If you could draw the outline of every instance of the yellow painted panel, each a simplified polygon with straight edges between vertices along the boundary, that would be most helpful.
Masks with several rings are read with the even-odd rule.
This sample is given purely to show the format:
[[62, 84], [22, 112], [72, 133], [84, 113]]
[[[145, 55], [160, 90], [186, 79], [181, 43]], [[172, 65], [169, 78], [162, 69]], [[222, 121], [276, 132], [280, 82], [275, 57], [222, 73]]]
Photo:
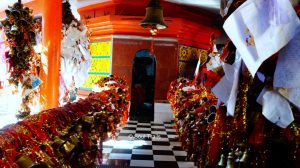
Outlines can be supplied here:
[[107, 72], [109, 73], [111, 69], [111, 65], [110, 58], [93, 58], [92, 61], [91, 68], [89, 72]]
[[111, 54], [111, 41], [106, 41], [104, 42], [98, 42], [92, 43], [90, 44], [90, 48], [91, 56], [110, 56]]

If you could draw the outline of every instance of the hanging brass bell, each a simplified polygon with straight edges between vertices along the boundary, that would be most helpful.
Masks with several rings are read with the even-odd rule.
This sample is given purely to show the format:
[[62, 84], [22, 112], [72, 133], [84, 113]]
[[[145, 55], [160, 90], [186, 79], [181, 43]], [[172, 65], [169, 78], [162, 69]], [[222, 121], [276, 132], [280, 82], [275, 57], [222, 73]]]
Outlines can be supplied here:
[[1, 20], [0, 24], [1, 23], [4, 27], [8, 25], [9, 24], [9, 20], [8, 19], [4, 19], [5, 20]]
[[63, 148], [64, 152], [68, 154], [73, 151], [73, 150], [75, 147], [75, 145], [68, 141], [63, 145]]
[[94, 120], [93, 116], [83, 116], [82, 119], [85, 123], [91, 124], [95, 121]]
[[77, 124], [75, 128], [77, 133], [80, 133], [82, 129], [82, 125], [80, 123], [78, 126]]
[[11, 13], [11, 11], [7, 9], [5, 11], [7, 17], [9, 17]]
[[11, 13], [12, 16], [14, 16], [14, 18], [19, 18], [21, 14], [20, 11], [16, 10], [12, 10]]
[[78, 136], [75, 134], [74, 134], [70, 136], [71, 143], [74, 144], [78, 144], [79, 142]]
[[234, 160], [233, 154], [231, 151], [228, 155], [226, 168], [234, 168], [234, 163], [233, 158]]
[[18, 10], [22, 9], [23, 7], [23, 5], [22, 4], [17, 2], [17, 3], [14, 4], [13, 7], [14, 8]]
[[248, 151], [246, 151], [248, 150], [244, 151], [243, 155], [239, 161], [242, 163], [246, 163], [248, 160]]
[[28, 24], [28, 22], [26, 20], [22, 19], [20, 21], [19, 19], [16, 23], [17, 26], [27, 26]]
[[69, 132], [69, 128], [66, 128], [60, 131], [60, 136], [64, 136], [68, 134]]
[[243, 152], [238, 149], [235, 151], [236, 160], [235, 158], [235, 162], [237, 163], [240, 162], [240, 158], [242, 157], [243, 153]]
[[15, 35], [19, 33], [19, 28], [15, 25], [12, 26], [10, 32], [11, 30], [11, 33]]
[[53, 145], [57, 147], [59, 147], [65, 143], [66, 142], [58, 137], [55, 137], [54, 140]]
[[146, 8], [146, 15], [144, 19], [139, 25], [145, 28], [158, 29], [164, 29], [168, 27], [164, 21], [163, 16], [163, 9], [160, 5], [160, 1], [158, 0], [150, 0]]
[[16, 163], [17, 163], [19, 167], [24, 168], [28, 168], [32, 167], [37, 163], [34, 163], [34, 161], [32, 159], [25, 155], [21, 155], [21, 157], [20, 155], [16, 161]]
[[218, 166], [221, 167], [225, 167], [225, 158], [224, 154], [221, 154], [221, 157], [219, 163], [218, 161]]

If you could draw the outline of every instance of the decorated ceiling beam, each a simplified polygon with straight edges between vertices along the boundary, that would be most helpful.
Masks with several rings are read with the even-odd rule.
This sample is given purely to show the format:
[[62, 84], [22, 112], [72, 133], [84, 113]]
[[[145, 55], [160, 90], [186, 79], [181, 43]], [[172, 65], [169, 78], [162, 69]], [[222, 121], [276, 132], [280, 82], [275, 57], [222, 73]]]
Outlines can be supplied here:
[[[91, 33], [91, 41], [96, 41], [101, 36], [113, 35], [120, 34], [145, 36], [149, 36], [150, 34], [148, 29], [145, 29], [139, 26], [139, 23], [143, 20], [143, 16], [130, 16], [110, 15], [106, 15], [108, 16], [103, 16], [89, 19], [85, 21]], [[221, 32], [216, 28], [208, 27], [191, 21], [180, 18], [165, 17], [165, 20], [168, 25], [168, 29], [160, 30], [157, 37], [168, 37], [177, 38], [180, 44], [182, 44], [190, 46], [194, 46], [200, 48], [205, 48], [209, 47], [208, 41], [209, 41], [211, 33], [214, 32], [218, 36]]]

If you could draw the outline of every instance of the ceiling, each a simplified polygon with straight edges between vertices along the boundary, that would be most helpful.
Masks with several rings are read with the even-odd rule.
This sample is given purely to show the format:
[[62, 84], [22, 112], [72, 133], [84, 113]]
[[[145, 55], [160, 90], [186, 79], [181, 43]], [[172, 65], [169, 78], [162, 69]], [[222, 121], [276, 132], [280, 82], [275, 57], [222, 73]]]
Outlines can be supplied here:
[[[170, 2], [184, 5], [188, 6], [192, 6], [201, 8], [205, 8], [214, 12], [219, 12], [220, 6], [220, 0], [160, 0], [162, 1], [166, 1]], [[93, 4], [101, 2], [105, 2], [110, 1], [112, 0], [70, 0], [73, 1], [77, 1], [77, 5], [79, 8]]]
[[[174, 3], [176, 3], [184, 5], [197, 7], [201, 8], [205, 8], [214, 12], [219, 12], [220, 2], [220, 0], [164, 0]], [[112, 0], [70, 0], [74, 6], [76, 6], [79, 8], [93, 4], [103, 2], [110, 1]], [[2, 11], [6, 9], [8, 5], [13, 5], [14, 3], [18, 1], [19, 0], [0, 0], [0, 11]], [[34, 0], [22, 0], [22, 3], [30, 2], [31, 1], [36, 1]]]
[[210, 9], [216, 11], [220, 12], [219, 11], [220, 7], [220, 0], [165, 0], [173, 3], [176, 3], [184, 5], [192, 6], [201, 8], [205, 8]]

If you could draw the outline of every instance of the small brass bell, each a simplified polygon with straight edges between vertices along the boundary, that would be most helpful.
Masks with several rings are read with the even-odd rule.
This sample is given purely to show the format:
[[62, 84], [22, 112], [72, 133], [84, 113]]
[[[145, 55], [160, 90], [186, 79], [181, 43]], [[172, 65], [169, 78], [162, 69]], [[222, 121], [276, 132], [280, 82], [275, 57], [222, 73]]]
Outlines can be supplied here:
[[11, 13], [11, 11], [7, 9], [5, 11], [7, 17], [9, 17]]
[[246, 163], [248, 160], [248, 151], [246, 151], [248, 150], [244, 151], [243, 155], [239, 161], [242, 163]]
[[55, 137], [54, 140], [53, 145], [57, 147], [58, 147], [65, 143], [66, 142], [58, 137]]
[[9, 20], [7, 19], [3, 19], [5, 20], [1, 20], [1, 24], [4, 26], [8, 25], [9, 24]]
[[11, 28], [11, 33], [15, 35], [19, 33], [19, 28], [15, 25], [14, 24]]
[[236, 160], [235, 161], [236, 163], [240, 162], [240, 159], [243, 154], [243, 152], [237, 149], [235, 152]]
[[75, 134], [73, 135], [72, 136], [71, 134], [70, 139], [73, 144], [78, 144], [79, 140], [77, 135]]
[[221, 157], [219, 163], [218, 161], [218, 166], [221, 167], [225, 167], [225, 158], [224, 154], [221, 154]]
[[231, 151], [228, 155], [227, 163], [226, 168], [234, 168], [234, 163], [233, 158], [234, 160], [233, 154]]
[[94, 120], [93, 116], [83, 116], [82, 119], [85, 123], [92, 124]]
[[18, 167], [25, 168], [29, 168], [34, 166], [35, 164], [32, 159], [25, 155], [21, 155], [16, 161], [16, 163], [20, 166]]
[[26, 20], [22, 19], [20, 21], [19, 19], [16, 23], [17, 26], [27, 26], [28, 24], [28, 22]]
[[16, 3], [13, 5], [13, 9], [14, 8], [18, 10], [22, 9], [23, 5], [20, 3]]
[[15, 18], [19, 18], [21, 14], [20, 11], [16, 10], [12, 10], [11, 13], [11, 15], [15, 17]]
[[76, 129], [75, 127], [77, 133], [81, 132], [82, 128], [82, 125], [78, 124], [80, 125], [76, 125]]
[[75, 145], [68, 141], [63, 145], [64, 152], [68, 154], [71, 152], [72, 152], [72, 151], [75, 147]]
[[69, 130], [70, 129], [66, 128], [60, 131], [60, 135], [63, 136], [67, 135], [69, 132]]

